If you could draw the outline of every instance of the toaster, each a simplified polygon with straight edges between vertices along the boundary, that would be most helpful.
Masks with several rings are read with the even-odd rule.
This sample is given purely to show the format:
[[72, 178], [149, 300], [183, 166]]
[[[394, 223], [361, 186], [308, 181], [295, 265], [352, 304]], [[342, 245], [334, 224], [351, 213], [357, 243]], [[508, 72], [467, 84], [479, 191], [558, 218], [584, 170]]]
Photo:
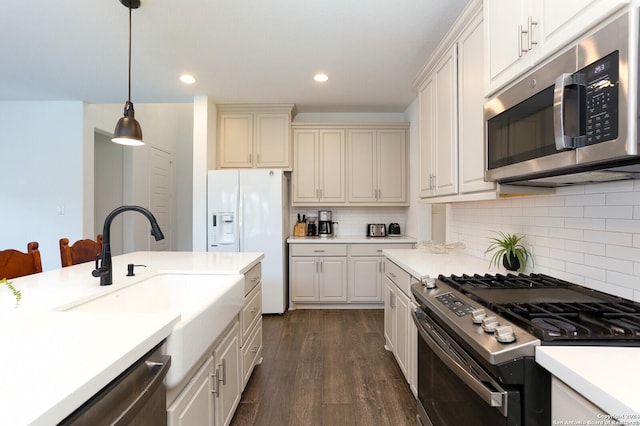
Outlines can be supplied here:
[[367, 237], [387, 237], [386, 226], [385, 224], [368, 224], [367, 227]]
[[401, 234], [400, 225], [397, 223], [390, 223], [388, 227], [388, 230], [389, 236], [400, 236]]

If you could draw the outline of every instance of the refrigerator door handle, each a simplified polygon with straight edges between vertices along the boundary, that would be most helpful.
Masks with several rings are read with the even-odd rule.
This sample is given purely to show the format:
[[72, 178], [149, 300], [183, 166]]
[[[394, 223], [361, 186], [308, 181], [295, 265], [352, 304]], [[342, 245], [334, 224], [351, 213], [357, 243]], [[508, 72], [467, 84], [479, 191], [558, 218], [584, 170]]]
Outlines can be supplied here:
[[236, 222], [236, 240], [238, 252], [242, 252], [243, 250], [242, 244], [243, 240], [243, 231], [244, 225], [243, 220], [244, 214], [243, 209], [244, 211], [244, 192], [242, 187], [239, 183], [238, 196], [238, 204], [237, 208], [238, 214], [238, 219]]

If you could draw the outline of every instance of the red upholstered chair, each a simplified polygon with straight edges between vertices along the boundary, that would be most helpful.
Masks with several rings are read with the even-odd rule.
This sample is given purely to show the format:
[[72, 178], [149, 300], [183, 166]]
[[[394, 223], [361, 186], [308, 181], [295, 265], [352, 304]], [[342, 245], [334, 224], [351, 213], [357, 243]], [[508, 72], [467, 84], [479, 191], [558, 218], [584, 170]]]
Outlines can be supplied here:
[[0, 279], [5, 278], [9, 279], [42, 272], [41, 256], [38, 249], [39, 245], [37, 242], [30, 242], [27, 246], [27, 254], [13, 249], [8, 249], [0, 251]]
[[96, 241], [89, 239], [84, 239], [76, 241], [71, 247], [67, 238], [62, 238], [59, 242], [62, 267], [65, 267], [77, 264], [91, 261], [95, 261], [96, 256], [101, 254], [102, 248], [102, 235], [99, 234]]

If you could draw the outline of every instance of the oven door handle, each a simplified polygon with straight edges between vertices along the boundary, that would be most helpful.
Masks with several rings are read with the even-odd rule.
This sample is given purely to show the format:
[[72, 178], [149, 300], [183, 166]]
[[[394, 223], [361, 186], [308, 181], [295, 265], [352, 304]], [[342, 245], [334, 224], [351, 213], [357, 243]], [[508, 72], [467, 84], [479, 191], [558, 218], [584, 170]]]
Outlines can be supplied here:
[[505, 417], [507, 414], [507, 391], [494, 391], [486, 386], [467, 371], [446, 352], [429, 333], [418, 319], [415, 310], [411, 313], [419, 333], [432, 350], [449, 369], [466, 385], [470, 388], [486, 403], [492, 407], [496, 407]]

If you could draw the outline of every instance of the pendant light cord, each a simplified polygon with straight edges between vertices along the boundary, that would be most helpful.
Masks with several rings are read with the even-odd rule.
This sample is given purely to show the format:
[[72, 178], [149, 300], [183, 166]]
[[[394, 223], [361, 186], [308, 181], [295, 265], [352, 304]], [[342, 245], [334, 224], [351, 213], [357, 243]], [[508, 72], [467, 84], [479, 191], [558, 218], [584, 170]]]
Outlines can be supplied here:
[[132, 54], [131, 56], [132, 44], [131, 40], [132, 38], [131, 34], [132, 32], [132, 13], [131, 2], [129, 2], [129, 45], [128, 68], [128, 102], [130, 105], [131, 101], [131, 60]]

